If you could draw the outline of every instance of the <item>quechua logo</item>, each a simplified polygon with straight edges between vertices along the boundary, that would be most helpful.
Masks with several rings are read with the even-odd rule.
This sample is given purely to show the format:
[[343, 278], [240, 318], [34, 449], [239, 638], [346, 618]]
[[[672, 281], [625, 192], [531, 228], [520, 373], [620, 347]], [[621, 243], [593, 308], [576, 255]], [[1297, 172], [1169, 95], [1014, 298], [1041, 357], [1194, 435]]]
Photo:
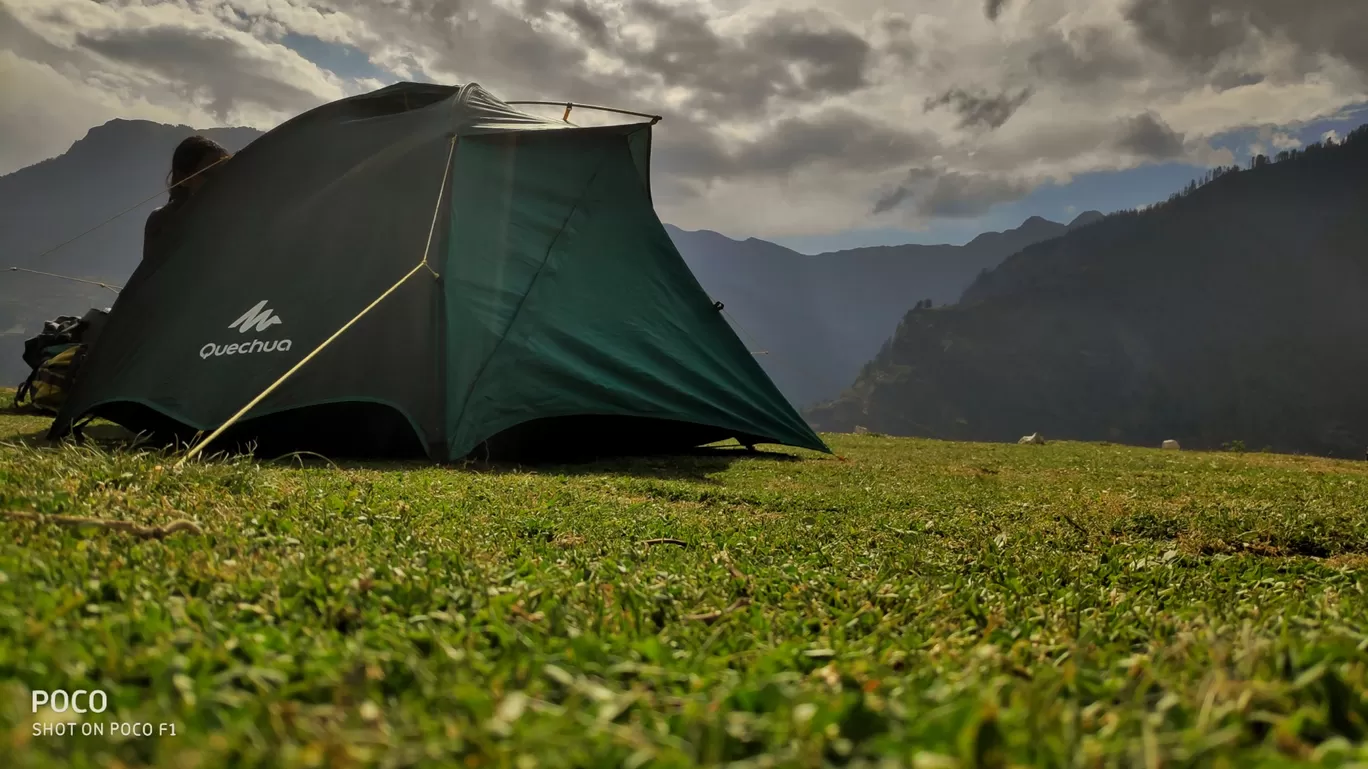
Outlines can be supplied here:
[[281, 319], [271, 309], [267, 308], [267, 300], [263, 300], [250, 309], [230, 325], [229, 328], [236, 328], [241, 333], [245, 334], [254, 328], [259, 332], [263, 332], [271, 326], [281, 324]]
[[[292, 346], [291, 339], [279, 339], [265, 340], [258, 338], [248, 341], [221, 344], [208, 343], [201, 347], [199, 354], [202, 359], [227, 355], [238, 355], [262, 352], [288, 352]], [[253, 332], [261, 333], [272, 327], [284, 323], [274, 311], [267, 307], [268, 300], [261, 300], [227, 327], [243, 334]]]

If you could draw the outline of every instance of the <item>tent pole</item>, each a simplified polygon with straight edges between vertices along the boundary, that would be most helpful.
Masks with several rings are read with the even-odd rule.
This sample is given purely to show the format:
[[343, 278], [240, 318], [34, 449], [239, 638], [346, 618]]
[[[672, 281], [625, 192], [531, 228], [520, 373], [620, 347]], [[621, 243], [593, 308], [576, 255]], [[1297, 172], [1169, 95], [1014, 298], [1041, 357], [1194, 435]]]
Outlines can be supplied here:
[[566, 117], [568, 117], [570, 107], [575, 107], [645, 118], [649, 118], [653, 124], [663, 120], [662, 116], [602, 106], [567, 102], [528, 100], [506, 101], [507, 105], [532, 105], [555, 106], [567, 106]]

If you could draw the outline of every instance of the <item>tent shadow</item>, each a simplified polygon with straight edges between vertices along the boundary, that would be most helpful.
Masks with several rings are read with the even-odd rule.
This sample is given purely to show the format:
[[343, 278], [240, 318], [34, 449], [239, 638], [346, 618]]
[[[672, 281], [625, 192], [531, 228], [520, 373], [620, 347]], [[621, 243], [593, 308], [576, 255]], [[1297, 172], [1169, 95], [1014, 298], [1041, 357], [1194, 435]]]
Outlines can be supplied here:
[[663, 454], [528, 462], [472, 460], [440, 464], [424, 460], [373, 460], [324, 457], [318, 454], [302, 453], [262, 460], [279, 466], [330, 467], [342, 470], [362, 470], [383, 472], [428, 470], [442, 468], [450, 471], [492, 475], [535, 473], [554, 476], [589, 476], [612, 475], [663, 480], [680, 480], [715, 483], [713, 475], [725, 471], [739, 461], [798, 462], [805, 460], [803, 456], [781, 452], [722, 447], [702, 447], [691, 451]]
[[19, 446], [26, 448], [56, 448], [58, 444], [51, 441], [47, 440], [47, 430], [36, 431], [36, 432], [19, 434], [8, 436], [0, 440], [4, 444]]
[[[156, 451], [158, 447], [143, 445], [136, 434], [114, 425], [97, 425], [86, 428], [80, 445], [106, 450], [115, 450], [133, 448]], [[70, 440], [49, 441], [47, 428], [37, 431], [17, 434], [0, 439], [0, 443], [21, 446], [27, 448], [55, 451], [76, 443]], [[33, 416], [30, 412], [14, 412], [27, 416]]]
[[703, 447], [690, 451], [652, 455], [608, 457], [572, 462], [513, 463], [507, 462], [471, 463], [465, 467], [470, 471], [497, 475], [530, 471], [550, 475], [575, 476], [593, 476], [610, 475], [663, 480], [679, 480], [714, 483], [718, 482], [713, 476], [728, 469], [737, 462], [750, 461], [779, 462], [801, 462], [803, 457], [785, 452], [749, 451], [741, 448]]
[[[273, 456], [256, 456], [257, 461], [282, 468], [332, 468], [345, 471], [406, 472], [440, 469], [456, 472], [496, 475], [534, 473], [556, 476], [623, 476], [650, 479], [718, 483], [714, 476], [743, 461], [787, 463], [803, 461], [809, 457], [785, 451], [748, 450], [739, 446], [707, 446], [679, 452], [629, 456], [579, 457], [520, 462], [477, 459], [438, 464], [426, 459], [391, 459], [332, 457], [310, 452], [299, 452]], [[104, 451], [132, 450], [175, 455], [173, 447], [143, 441], [136, 433], [112, 424], [99, 424], [86, 427], [79, 445]], [[44, 429], [3, 438], [0, 442], [45, 451], [58, 451], [73, 444], [72, 440], [50, 441]], [[205, 461], [216, 461], [232, 456], [245, 456], [251, 451], [206, 452]]]

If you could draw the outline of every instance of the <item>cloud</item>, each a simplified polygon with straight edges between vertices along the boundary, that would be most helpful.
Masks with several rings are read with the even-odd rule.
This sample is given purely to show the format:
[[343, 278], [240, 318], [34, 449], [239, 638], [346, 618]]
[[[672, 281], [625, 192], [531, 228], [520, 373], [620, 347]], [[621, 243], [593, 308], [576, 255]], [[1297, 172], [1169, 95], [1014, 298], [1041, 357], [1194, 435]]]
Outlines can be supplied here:
[[1015, 94], [1002, 93], [996, 96], [990, 96], [984, 93], [972, 94], [960, 88], [953, 88], [925, 102], [925, 110], [930, 110], [948, 105], [960, 116], [959, 127], [966, 128], [977, 126], [992, 129], [1000, 128], [1030, 97], [1032, 89], [1026, 88]]
[[968, 174], [955, 171], [941, 171], [926, 167], [918, 167], [910, 170], [902, 183], [878, 199], [873, 208], [873, 213], [882, 214], [904, 207], [910, 208], [918, 215], [928, 217], [967, 218], [984, 214], [995, 205], [1017, 200], [1029, 193], [1033, 185], [1026, 180], [1005, 175], [980, 173]]
[[1139, 79], [1144, 70], [1143, 56], [1125, 44], [1120, 27], [1084, 26], [1073, 30], [1049, 29], [1030, 42], [1031, 49], [1025, 57], [1028, 69], [1038, 78], [1071, 86]]
[[1239, 14], [1219, 12], [1211, 0], [1134, 0], [1126, 11], [1126, 17], [1135, 26], [1142, 40], [1151, 46], [1186, 64], [1204, 71], [1213, 70], [1219, 58], [1246, 43], [1252, 30], [1246, 19]]
[[218, 119], [226, 121], [240, 103], [249, 102], [275, 112], [290, 113], [303, 111], [327, 100], [339, 99], [345, 94], [335, 77], [330, 77], [283, 45], [261, 42], [245, 33], [223, 28], [192, 29], [165, 25], [144, 28], [111, 30], [98, 33], [79, 33], [76, 38], [77, 45], [101, 56], [136, 67], [164, 81], [186, 99], [201, 100]]
[[693, 125], [686, 129], [691, 142], [672, 141], [656, 157], [671, 167], [677, 175], [704, 180], [713, 180], [724, 177], [781, 176], [800, 170], [807, 171], [819, 166], [833, 166], [843, 172], [883, 170], [894, 164], [904, 164], [933, 154], [937, 146], [934, 136], [884, 124], [846, 108], [832, 107], [812, 114], [782, 119], [750, 139], [728, 145], [718, 140], [701, 125]]
[[[1020, 197], [1043, 181], [1155, 162], [1230, 163], [1231, 152], [1211, 147], [1214, 135], [1271, 126], [1264, 146], [1302, 121], [1333, 115], [1368, 97], [1368, 3], [1321, 0], [1032, 0], [1028, 2], [924, 0], [912, 7], [889, 0], [435, 0], [164, 0], [153, 3], [94, 0], [0, 0], [0, 171], [58, 153], [96, 123], [118, 116], [197, 125], [244, 124], [266, 129], [315, 104], [377, 86], [376, 71], [395, 79], [480, 83], [505, 99], [575, 100], [663, 114], [655, 141], [656, 201], [664, 218], [677, 224], [763, 237], [823, 233], [850, 227], [921, 227], [934, 217], [964, 217]], [[321, 68], [289, 46], [304, 37], [357, 50], [370, 64], [352, 75]]]
[[803, 102], [851, 93], [869, 85], [868, 72], [872, 62], [872, 47], [866, 40], [820, 13], [777, 12], [732, 35], [722, 35], [704, 14], [691, 7], [650, 0], [638, 0], [630, 7], [638, 14], [634, 19], [651, 30], [646, 40], [622, 40], [615, 52], [626, 66], [659, 85], [690, 91], [685, 102], [713, 116], [762, 114], [776, 101]]
[[[0, 137], [0, 175], [8, 173], [63, 152], [92, 127], [128, 114], [166, 123], [211, 123], [210, 115], [181, 103], [170, 107], [148, 99], [135, 88], [126, 88], [126, 78], [116, 73], [100, 72], [99, 63], [89, 52], [63, 47], [40, 35], [4, 6], [0, 6]], [[45, 15], [49, 23], [63, 20], [57, 10]]]
[[1287, 150], [1299, 148], [1302, 144], [1300, 140], [1284, 132], [1274, 132], [1270, 140], [1272, 147], [1277, 150]]
[[1180, 156], [1184, 149], [1184, 139], [1153, 112], [1145, 112], [1124, 122], [1121, 134], [1117, 142], [1118, 148], [1135, 156], [1156, 160], [1166, 160]]
[[1301, 74], [1316, 70], [1321, 57], [1336, 58], [1368, 76], [1368, 3], [1350, 0], [1196, 0], [1132, 0], [1124, 13], [1145, 43], [1194, 68], [1210, 72], [1222, 59], [1244, 53], [1250, 55], [1267, 54], [1267, 47], [1281, 44], [1293, 46], [1300, 55], [1295, 61], [1295, 71]]
[[6, 83], [4, 97], [0, 99], [0, 126], [4, 126], [4, 141], [0, 143], [0, 174], [8, 173], [31, 163], [36, 159], [46, 158], [64, 151], [75, 137], [69, 135], [69, 126], [101, 124], [114, 115], [97, 96], [74, 85], [53, 67], [23, 59], [11, 51], [0, 50], [0, 82]]

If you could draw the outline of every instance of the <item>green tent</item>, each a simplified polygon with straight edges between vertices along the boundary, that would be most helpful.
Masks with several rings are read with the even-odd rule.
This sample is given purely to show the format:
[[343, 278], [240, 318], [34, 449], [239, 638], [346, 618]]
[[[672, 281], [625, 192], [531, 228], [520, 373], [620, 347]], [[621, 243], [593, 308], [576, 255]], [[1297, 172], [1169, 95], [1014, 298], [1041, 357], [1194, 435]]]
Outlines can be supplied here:
[[188, 202], [123, 290], [51, 435], [63, 437], [85, 418], [98, 416], [153, 436], [184, 441], [220, 426], [391, 288], [395, 288], [239, 420], [217, 443], [253, 444], [261, 452], [308, 450], [355, 455], [424, 455], [438, 461], [474, 456], [605, 455], [679, 450], [734, 438], [748, 445], [773, 443], [824, 451], [828, 449], [781, 395], [688, 269], [653, 210], [648, 172], [653, 121], [583, 128], [521, 112], [473, 84], [457, 87], [404, 83], [322, 106], [271, 130], [217, 170], [214, 180]]

